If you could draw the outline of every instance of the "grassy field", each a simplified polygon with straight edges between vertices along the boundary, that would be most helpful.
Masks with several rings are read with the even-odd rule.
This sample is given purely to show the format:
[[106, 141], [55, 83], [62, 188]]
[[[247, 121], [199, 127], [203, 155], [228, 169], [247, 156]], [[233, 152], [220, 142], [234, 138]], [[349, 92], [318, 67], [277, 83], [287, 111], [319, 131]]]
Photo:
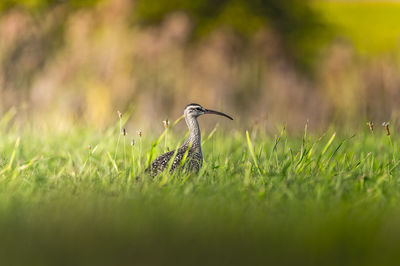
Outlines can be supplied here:
[[[160, 175], [154, 179], [142, 174], [157, 138], [146, 133], [140, 138], [136, 134], [120, 135], [118, 125], [102, 132], [77, 126], [68, 130], [11, 125], [4, 120], [0, 125], [0, 265], [248, 265], [388, 265], [399, 260], [398, 246], [400, 239], [400, 198], [398, 137], [389, 138], [380, 127], [371, 135], [366, 128], [348, 135], [330, 132], [320, 135], [291, 136], [283, 130], [273, 137], [254, 130], [247, 135], [245, 131], [229, 131], [217, 130], [203, 134], [205, 162], [199, 174]], [[185, 136], [172, 131], [162, 135], [154, 149], [154, 154], [162, 153], [166, 147], [175, 147]], [[132, 135], [136, 139], [134, 147], [129, 144]]]

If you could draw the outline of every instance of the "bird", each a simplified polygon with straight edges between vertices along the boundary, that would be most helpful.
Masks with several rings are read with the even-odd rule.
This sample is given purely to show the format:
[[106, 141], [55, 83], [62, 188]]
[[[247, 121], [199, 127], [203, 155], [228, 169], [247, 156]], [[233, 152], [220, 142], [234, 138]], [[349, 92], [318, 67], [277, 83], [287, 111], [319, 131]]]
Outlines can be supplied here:
[[[233, 121], [233, 117], [221, 112], [204, 108], [200, 104], [192, 103], [186, 106], [184, 110], [184, 117], [189, 130], [189, 135], [185, 142], [177, 150], [173, 150], [159, 156], [154, 160], [146, 170], [148, 172], [153, 176], [154, 176], [162, 172], [169, 167], [169, 162], [176, 153], [170, 168], [170, 173], [171, 173], [178, 169], [184, 170], [187, 172], [198, 172], [203, 163], [203, 156], [201, 146], [201, 134], [198, 121], [198, 117], [205, 114], [213, 114], [223, 116]], [[183, 158], [186, 158], [183, 165], [181, 165]]]

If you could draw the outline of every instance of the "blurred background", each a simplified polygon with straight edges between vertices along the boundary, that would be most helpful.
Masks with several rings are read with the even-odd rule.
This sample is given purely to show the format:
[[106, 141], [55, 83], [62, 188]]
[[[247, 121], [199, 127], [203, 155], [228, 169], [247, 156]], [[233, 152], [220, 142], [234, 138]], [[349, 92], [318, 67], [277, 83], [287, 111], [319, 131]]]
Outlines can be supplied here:
[[380, 123], [388, 120], [397, 121], [400, 116], [400, 1], [359, 1], [249, 0], [1, 0], [0, 5], [0, 114], [15, 110], [20, 121], [80, 122], [102, 128], [117, 120], [117, 110], [131, 113], [131, 122], [141, 128], [162, 127], [161, 121], [167, 118], [174, 120], [181, 115], [186, 104], [193, 102], [232, 114], [237, 124], [244, 127], [262, 123], [272, 127], [284, 124], [291, 130], [302, 130], [307, 119], [313, 129], [324, 129], [330, 125], [345, 126], [363, 125], [370, 120]]

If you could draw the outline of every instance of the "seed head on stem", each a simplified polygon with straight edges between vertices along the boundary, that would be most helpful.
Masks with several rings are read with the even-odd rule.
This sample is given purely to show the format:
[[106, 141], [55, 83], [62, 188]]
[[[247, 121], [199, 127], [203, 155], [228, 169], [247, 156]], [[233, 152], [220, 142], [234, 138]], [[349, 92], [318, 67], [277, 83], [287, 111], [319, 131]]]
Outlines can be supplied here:
[[140, 130], [138, 130], [137, 133], [139, 137], [139, 154], [138, 163], [139, 169], [141, 169], [141, 165], [142, 149], [142, 131]]
[[390, 135], [389, 125], [391, 124], [388, 122], [384, 122], [383, 121], [382, 126], [384, 126], [386, 131], [386, 135], [388, 136], [388, 139], [392, 149], [392, 155], [393, 159], [392, 159], [394, 163], [396, 160], [396, 158], [395, 153], [396, 155], [395, 146], [394, 146]]
[[122, 114], [119, 110], [117, 111], [119, 119], [122, 119]]
[[368, 121], [370, 122], [367, 122], [367, 124], [369, 127], [370, 132], [373, 133], [374, 131], [374, 123], [372, 121]]
[[390, 123], [388, 122], [384, 122], [383, 121], [382, 126], [385, 127], [386, 132], [387, 136], [388, 136], [392, 135], [390, 133], [389, 127]]
[[126, 138], [127, 132], [125, 128], [123, 128], [121, 134], [123, 135], [124, 139], [123, 147], [124, 157], [124, 166], [126, 170]]
[[169, 126], [169, 120], [167, 119], [161, 122], [163, 123], [165, 129], [167, 129]]

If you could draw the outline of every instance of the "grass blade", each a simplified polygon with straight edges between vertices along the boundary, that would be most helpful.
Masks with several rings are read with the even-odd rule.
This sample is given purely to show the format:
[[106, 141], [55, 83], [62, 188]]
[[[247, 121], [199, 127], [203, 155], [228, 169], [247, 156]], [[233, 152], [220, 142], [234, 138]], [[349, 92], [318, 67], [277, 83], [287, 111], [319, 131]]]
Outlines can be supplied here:
[[261, 174], [260, 168], [259, 168], [257, 160], [255, 154], [254, 150], [249, 134], [247, 130], [246, 129], [246, 134], [247, 142], [251, 157], [252, 157], [254, 164], [259, 173]]
[[112, 164], [114, 168], [117, 172], [118, 173], [119, 172], [118, 167], [115, 161], [112, 157], [110, 153], [108, 151], [107, 153], [108, 157]]
[[335, 139], [336, 133], [336, 132], [334, 133], [333, 134], [325, 146], [321, 153], [321, 156], [325, 154], [328, 149], [331, 145], [334, 139]]

